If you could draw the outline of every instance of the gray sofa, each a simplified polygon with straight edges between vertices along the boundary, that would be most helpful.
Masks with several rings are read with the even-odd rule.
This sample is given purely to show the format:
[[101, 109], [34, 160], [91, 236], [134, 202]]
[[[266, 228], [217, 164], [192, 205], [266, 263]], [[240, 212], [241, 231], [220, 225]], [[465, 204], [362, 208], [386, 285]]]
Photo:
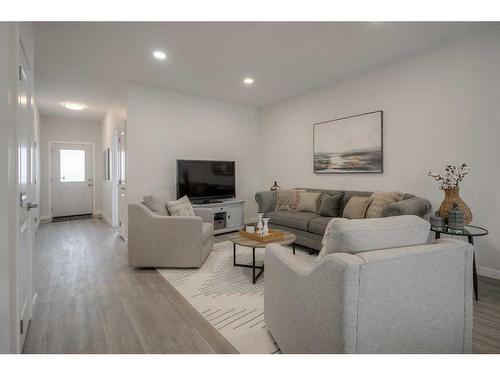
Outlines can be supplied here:
[[154, 212], [141, 202], [128, 205], [128, 251], [129, 265], [135, 267], [200, 267], [210, 253], [213, 247], [213, 234], [214, 230], [213, 221], [213, 211], [208, 208], [198, 208], [194, 209], [196, 216], [187, 217], [160, 215]]
[[[258, 205], [259, 212], [263, 212], [265, 216], [270, 218], [269, 223], [269, 227], [288, 231], [294, 233], [297, 237], [296, 243], [303, 246], [319, 251], [322, 247], [321, 242], [326, 228], [332, 217], [327, 217], [314, 213], [308, 212], [286, 211], [274, 211], [276, 202], [276, 194], [272, 191], [263, 191], [256, 193], [255, 198]], [[428, 200], [405, 193], [402, 201], [389, 204], [383, 211], [382, 216], [384, 217], [404, 215], [414, 215], [423, 217], [430, 211], [431, 205]], [[304, 188], [299, 188], [307, 191], [316, 192], [324, 192], [332, 194], [344, 193], [340, 205], [340, 216], [342, 216], [342, 212], [347, 203], [352, 196], [370, 196], [373, 192], [361, 191], [350, 191]]]
[[325, 248], [315, 262], [306, 262], [281, 245], [271, 244], [266, 247], [264, 311], [266, 326], [283, 353], [467, 353], [471, 351], [473, 306], [472, 297], [472, 245], [458, 240], [439, 240], [427, 243], [430, 224], [425, 220], [412, 215], [399, 218], [390, 218], [355, 220], [339, 219], [332, 221], [325, 235]]

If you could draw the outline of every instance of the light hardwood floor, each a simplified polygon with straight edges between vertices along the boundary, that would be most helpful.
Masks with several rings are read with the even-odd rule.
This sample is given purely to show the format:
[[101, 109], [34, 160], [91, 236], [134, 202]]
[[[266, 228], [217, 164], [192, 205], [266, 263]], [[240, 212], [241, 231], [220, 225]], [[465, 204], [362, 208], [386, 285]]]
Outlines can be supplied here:
[[126, 245], [108, 225], [99, 219], [42, 224], [37, 233], [33, 267], [35, 274], [35, 288], [38, 293], [38, 300], [28, 332], [24, 348], [24, 353], [237, 353], [233, 346], [194, 310], [173, 287], [153, 269], [133, 269], [128, 267]]
[[[35, 289], [38, 293], [38, 300], [28, 332], [24, 349], [24, 353], [236, 353], [235, 349], [183, 299], [181, 295], [153, 269], [132, 269], [127, 266], [126, 245], [107, 224], [99, 219], [42, 224], [37, 233], [34, 254]], [[480, 301], [474, 303], [474, 319], [473, 352], [478, 353], [500, 353], [500, 281], [480, 277]], [[216, 236], [216, 242], [228, 240], [230, 235]]]

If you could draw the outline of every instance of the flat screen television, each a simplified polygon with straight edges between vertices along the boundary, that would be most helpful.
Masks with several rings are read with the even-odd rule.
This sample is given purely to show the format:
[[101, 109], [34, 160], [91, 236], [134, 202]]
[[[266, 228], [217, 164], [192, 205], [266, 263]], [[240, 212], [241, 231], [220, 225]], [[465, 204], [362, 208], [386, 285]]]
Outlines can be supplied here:
[[177, 160], [177, 198], [187, 195], [189, 199], [195, 202], [210, 202], [223, 199], [235, 198], [235, 161], [189, 160]]

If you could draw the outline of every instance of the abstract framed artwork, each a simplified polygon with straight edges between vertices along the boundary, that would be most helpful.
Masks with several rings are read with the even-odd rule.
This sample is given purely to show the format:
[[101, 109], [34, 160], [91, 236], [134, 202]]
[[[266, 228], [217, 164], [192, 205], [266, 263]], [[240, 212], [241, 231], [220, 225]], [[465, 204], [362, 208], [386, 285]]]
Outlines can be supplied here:
[[383, 173], [383, 111], [376, 111], [358, 115], [350, 116], [328, 121], [313, 124], [313, 157], [314, 173], [320, 174], [365, 173]]

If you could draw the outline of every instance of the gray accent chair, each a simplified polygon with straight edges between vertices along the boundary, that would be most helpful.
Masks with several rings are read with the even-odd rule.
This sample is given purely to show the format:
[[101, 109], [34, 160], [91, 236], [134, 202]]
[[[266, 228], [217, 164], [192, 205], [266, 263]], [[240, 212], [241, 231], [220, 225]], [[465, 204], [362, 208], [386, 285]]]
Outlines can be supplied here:
[[128, 249], [129, 265], [135, 267], [177, 267], [188, 268], [201, 266], [213, 248], [213, 211], [208, 208], [198, 208], [194, 209], [196, 216], [188, 217], [158, 215], [141, 202], [129, 204], [128, 211]]
[[324, 241], [325, 247], [316, 262], [309, 263], [293, 255], [289, 249], [277, 244], [267, 245], [265, 259], [265, 301], [264, 306], [266, 326], [283, 353], [467, 353], [471, 352], [472, 328], [472, 246], [466, 242], [454, 240], [438, 240], [426, 244], [430, 224], [417, 216], [409, 216], [401, 221], [389, 218], [352, 220], [337, 219], [332, 222]]
[[[276, 203], [276, 194], [272, 191], [263, 191], [256, 193], [255, 198], [258, 205], [258, 211], [263, 212], [265, 216], [270, 218], [269, 223], [269, 227], [294, 233], [297, 238], [296, 243], [314, 250], [319, 251], [322, 246], [321, 242], [326, 228], [332, 217], [322, 216], [316, 213], [291, 211], [274, 211]], [[414, 215], [423, 217], [431, 210], [431, 205], [429, 201], [423, 198], [417, 197], [411, 194], [405, 193], [402, 201], [391, 203], [383, 210], [382, 217], [406, 215]], [[343, 195], [340, 205], [340, 217], [345, 206], [351, 197], [355, 195], [360, 196], [369, 196], [374, 192], [362, 191], [354, 191], [332, 190], [308, 188], [299, 188], [311, 192], [323, 192], [333, 194], [343, 193]]]

